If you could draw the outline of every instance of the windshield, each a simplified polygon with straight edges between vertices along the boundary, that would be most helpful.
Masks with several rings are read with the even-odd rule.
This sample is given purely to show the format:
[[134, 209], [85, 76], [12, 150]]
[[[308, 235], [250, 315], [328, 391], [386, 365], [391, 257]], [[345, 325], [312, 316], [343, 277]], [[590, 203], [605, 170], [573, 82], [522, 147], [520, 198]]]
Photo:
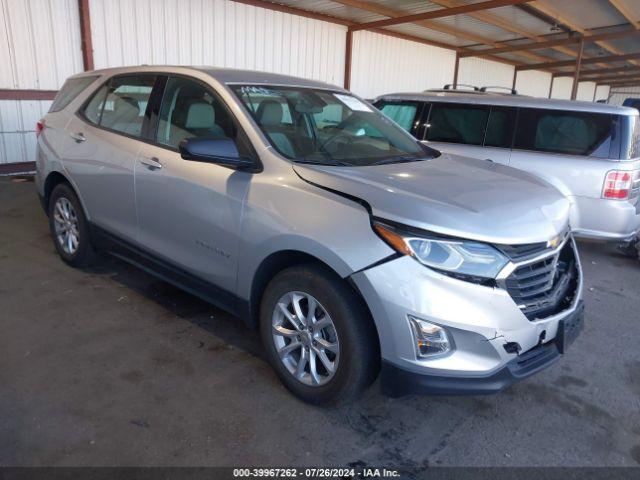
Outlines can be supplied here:
[[438, 152], [421, 144], [371, 106], [348, 94], [308, 88], [246, 85], [231, 87], [242, 101], [272, 145], [281, 154], [295, 162], [353, 166], [364, 166], [378, 164], [421, 160], [435, 157]]

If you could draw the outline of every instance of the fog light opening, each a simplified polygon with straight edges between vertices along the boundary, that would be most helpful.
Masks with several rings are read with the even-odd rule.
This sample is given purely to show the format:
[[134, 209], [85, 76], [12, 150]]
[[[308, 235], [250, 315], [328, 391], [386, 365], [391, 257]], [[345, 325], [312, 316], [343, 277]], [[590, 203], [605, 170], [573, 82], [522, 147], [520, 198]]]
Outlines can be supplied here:
[[427, 358], [447, 354], [453, 349], [447, 332], [444, 328], [421, 319], [408, 315], [414, 337], [416, 349], [416, 354], [418, 358]]

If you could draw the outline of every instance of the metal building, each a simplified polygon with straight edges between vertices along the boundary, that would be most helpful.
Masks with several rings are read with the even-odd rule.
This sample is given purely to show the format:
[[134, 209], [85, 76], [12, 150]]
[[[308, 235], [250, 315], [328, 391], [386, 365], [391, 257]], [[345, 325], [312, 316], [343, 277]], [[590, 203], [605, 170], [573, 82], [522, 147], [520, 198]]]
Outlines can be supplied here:
[[276, 1], [255, 0], [0, 0], [0, 173], [29, 169], [34, 157], [36, 121], [46, 112], [54, 95], [68, 75], [87, 69], [140, 64], [183, 64], [224, 66], [271, 71], [321, 80], [344, 85], [366, 98], [393, 91], [421, 90], [453, 83], [509, 87], [527, 95], [592, 101], [608, 98], [610, 85], [624, 97], [624, 88], [640, 85], [640, 2], [633, 0], [479, 0], [280, 0]]

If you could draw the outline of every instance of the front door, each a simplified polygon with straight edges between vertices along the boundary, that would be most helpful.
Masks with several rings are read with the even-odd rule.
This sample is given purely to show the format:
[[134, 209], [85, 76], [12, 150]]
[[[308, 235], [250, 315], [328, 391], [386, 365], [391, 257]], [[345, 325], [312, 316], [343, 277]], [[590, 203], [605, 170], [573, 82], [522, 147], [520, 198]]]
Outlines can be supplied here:
[[139, 226], [138, 239], [141, 246], [170, 263], [228, 291], [234, 291], [238, 258], [241, 211], [253, 174], [224, 167], [215, 164], [184, 160], [176, 148], [182, 139], [191, 137], [230, 138], [239, 143], [239, 127], [226, 107], [212, 89], [195, 80], [183, 77], [170, 77], [167, 81], [159, 111], [154, 143], [142, 146], [135, 164], [136, 200]]

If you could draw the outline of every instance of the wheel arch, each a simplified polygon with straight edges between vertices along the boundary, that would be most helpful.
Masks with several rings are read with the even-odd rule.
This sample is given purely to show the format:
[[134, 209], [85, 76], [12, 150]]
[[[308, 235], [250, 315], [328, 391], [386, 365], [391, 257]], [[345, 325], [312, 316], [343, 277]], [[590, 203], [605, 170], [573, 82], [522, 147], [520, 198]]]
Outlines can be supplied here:
[[46, 211], [48, 212], [49, 206], [49, 202], [51, 194], [56, 186], [62, 183], [69, 185], [77, 195], [77, 191], [69, 179], [65, 175], [58, 171], [51, 171], [47, 176], [44, 183], [44, 206]]
[[263, 295], [271, 279], [280, 272], [290, 267], [308, 264], [318, 265], [324, 268], [333, 274], [343, 282], [345, 287], [350, 289], [366, 311], [376, 334], [376, 338], [379, 346], [378, 330], [372, 314], [362, 294], [354, 283], [349, 277], [342, 276], [331, 266], [319, 258], [309, 253], [299, 250], [289, 249], [275, 252], [269, 255], [260, 263], [255, 272], [251, 285], [250, 294], [250, 298], [248, 306], [248, 320], [251, 326], [255, 327], [259, 327], [259, 313]]
[[48, 215], [48, 213], [50, 196], [57, 185], [62, 184], [68, 185], [77, 197], [86, 218], [89, 222], [91, 218], [81, 194], [74, 182], [64, 173], [58, 170], [52, 170], [47, 176], [44, 182], [43, 191], [42, 205]]

